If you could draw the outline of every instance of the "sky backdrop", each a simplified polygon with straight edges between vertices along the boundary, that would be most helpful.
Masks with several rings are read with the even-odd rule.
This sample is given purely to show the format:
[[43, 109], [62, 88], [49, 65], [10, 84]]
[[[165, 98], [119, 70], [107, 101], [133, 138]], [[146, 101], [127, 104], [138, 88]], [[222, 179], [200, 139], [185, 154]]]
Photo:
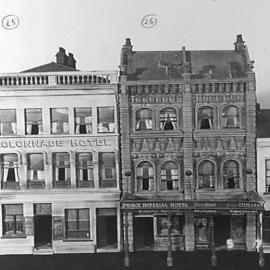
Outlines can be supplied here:
[[[0, 73], [13, 72], [19, 72], [40, 65], [55, 61], [55, 56], [60, 46], [65, 48], [67, 53], [72, 52], [77, 60], [77, 68], [81, 70], [108, 70], [117, 69], [120, 61], [120, 51], [126, 37], [130, 37], [135, 50], [181, 50], [183, 45], [188, 50], [232, 49], [237, 34], [242, 34], [247, 45], [251, 59], [255, 61], [255, 69], [257, 80], [257, 86], [258, 100], [264, 108], [270, 108], [270, 66], [268, 62], [270, 54], [270, 0], [264, 0], [10, 0], [6, 1], [0, 0], [0, 17], [1, 21], [6, 15], [13, 14], [19, 17], [20, 23], [16, 29], [8, 30], [0, 27]], [[157, 24], [152, 28], [147, 29], [141, 26], [141, 19], [148, 14], [156, 14]]]

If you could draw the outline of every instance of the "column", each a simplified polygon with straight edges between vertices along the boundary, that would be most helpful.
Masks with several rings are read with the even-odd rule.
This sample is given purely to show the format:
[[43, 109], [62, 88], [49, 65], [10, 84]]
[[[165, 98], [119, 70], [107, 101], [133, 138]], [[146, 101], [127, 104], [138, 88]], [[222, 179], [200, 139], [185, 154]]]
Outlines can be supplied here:
[[76, 160], [75, 153], [70, 153], [70, 175], [71, 179], [70, 180], [71, 188], [76, 188], [77, 184], [76, 183]]
[[124, 254], [125, 252], [124, 261], [124, 265], [125, 267], [129, 267], [130, 266], [129, 251], [129, 233], [128, 229], [129, 225], [128, 216], [128, 212], [126, 209], [124, 212]]
[[211, 215], [210, 220], [210, 230], [211, 246], [211, 264], [212, 266], [216, 266], [217, 264], [217, 259], [215, 251], [215, 247], [214, 230], [214, 226], [213, 215]]
[[185, 225], [184, 229], [185, 241], [185, 247], [186, 251], [194, 251], [195, 243], [194, 226], [194, 213], [192, 212], [187, 212], [185, 215]]
[[255, 247], [254, 244], [256, 240], [256, 215], [254, 214], [247, 214], [246, 216], [247, 220], [246, 225], [246, 245], [247, 251], [254, 251]]
[[167, 225], [168, 229], [168, 241], [167, 258], [167, 266], [169, 267], [173, 266], [172, 249], [171, 233], [172, 223], [171, 219], [171, 215], [168, 215], [168, 221]]

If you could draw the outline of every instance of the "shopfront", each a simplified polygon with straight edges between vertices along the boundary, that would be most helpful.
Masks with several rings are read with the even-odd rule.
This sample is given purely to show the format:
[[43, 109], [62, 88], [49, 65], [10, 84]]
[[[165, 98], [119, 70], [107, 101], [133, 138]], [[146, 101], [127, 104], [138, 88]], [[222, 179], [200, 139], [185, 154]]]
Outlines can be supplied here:
[[[126, 201], [121, 204], [122, 211], [124, 214], [124, 222], [126, 229], [128, 224], [128, 234], [125, 235], [124, 241], [129, 240], [129, 250], [133, 251], [148, 250], [167, 250], [170, 243], [172, 250], [190, 250], [210, 249], [214, 246], [216, 250], [250, 250], [257, 237], [257, 220], [260, 214], [263, 210], [263, 204], [259, 202], [224, 202], [220, 201], [216, 202], [198, 201], [156, 202], [142, 201]], [[192, 238], [193, 243], [190, 242]]]

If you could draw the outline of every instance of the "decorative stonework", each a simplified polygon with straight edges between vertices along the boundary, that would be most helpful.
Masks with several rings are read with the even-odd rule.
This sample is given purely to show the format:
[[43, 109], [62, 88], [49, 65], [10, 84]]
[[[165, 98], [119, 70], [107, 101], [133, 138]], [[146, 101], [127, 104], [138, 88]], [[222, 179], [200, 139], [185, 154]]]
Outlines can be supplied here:
[[193, 94], [193, 101], [197, 103], [212, 103], [231, 102], [241, 102], [245, 101], [245, 94], [243, 93], [229, 93], [231, 94], [223, 93], [204, 93], [202, 94]]
[[150, 152], [148, 151], [155, 152], [173, 152], [181, 150], [182, 144], [182, 138], [172, 137], [174, 138], [168, 137], [170, 138], [163, 137], [159, 138], [136, 138], [132, 139], [132, 151], [135, 152]]

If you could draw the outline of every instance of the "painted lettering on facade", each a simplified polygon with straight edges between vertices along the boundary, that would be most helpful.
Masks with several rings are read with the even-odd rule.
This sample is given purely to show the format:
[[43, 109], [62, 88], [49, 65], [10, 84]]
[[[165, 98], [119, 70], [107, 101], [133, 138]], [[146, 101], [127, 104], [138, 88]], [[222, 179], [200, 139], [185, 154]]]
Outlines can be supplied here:
[[53, 139], [17, 139], [11, 140], [13, 139], [0, 140], [0, 149], [20, 149], [24, 148], [28, 149], [41, 148], [57, 148], [66, 147], [70, 148], [85, 147], [102, 147], [111, 146], [115, 143], [113, 138], [93, 138], [67, 139], [63, 138], [59, 139], [51, 138]]

